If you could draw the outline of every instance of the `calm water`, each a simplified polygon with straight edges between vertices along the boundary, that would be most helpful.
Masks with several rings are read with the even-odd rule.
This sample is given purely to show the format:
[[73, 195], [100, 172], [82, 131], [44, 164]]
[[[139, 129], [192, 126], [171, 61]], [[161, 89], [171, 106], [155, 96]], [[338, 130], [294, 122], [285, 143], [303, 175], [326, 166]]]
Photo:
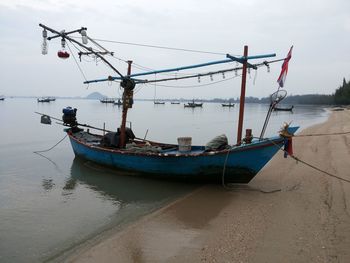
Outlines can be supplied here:
[[[0, 102], [1, 139], [0, 144], [0, 262], [38, 262], [50, 259], [96, 235], [115, 226], [120, 226], [156, 209], [177, 197], [189, 192], [198, 186], [172, 182], [166, 182], [132, 177], [75, 158], [67, 138], [49, 152], [42, 153], [45, 157], [32, 153], [35, 151], [49, 149], [65, 136], [62, 126], [56, 124], [50, 125], [40, 125], [40, 116], [35, 111], [41, 112], [60, 118], [63, 107], [70, 106], [78, 108], [78, 122], [101, 127], [105, 121], [106, 129], [115, 130], [119, 125], [121, 118], [121, 109], [116, 106], [103, 104], [98, 101], [80, 100], [66, 100], [60, 99], [50, 103], [38, 103], [33, 99], [8, 99]], [[238, 108], [223, 108], [220, 104], [204, 103], [203, 108], [189, 109], [179, 105], [155, 105], [151, 102], [141, 102], [137, 101], [129, 112], [128, 118], [137, 137], [143, 138], [147, 132], [147, 139], [171, 143], [176, 143], [179, 136], [191, 136], [193, 144], [204, 144], [214, 137], [224, 133], [229, 137], [230, 143], [234, 143], [237, 126]], [[328, 113], [320, 107], [304, 106], [296, 106], [293, 114], [286, 112], [273, 113], [266, 135], [275, 135], [284, 122], [290, 122], [303, 128], [325, 120]], [[245, 128], [252, 128], [255, 136], [259, 135], [267, 110], [267, 105], [248, 104], [245, 113]]]

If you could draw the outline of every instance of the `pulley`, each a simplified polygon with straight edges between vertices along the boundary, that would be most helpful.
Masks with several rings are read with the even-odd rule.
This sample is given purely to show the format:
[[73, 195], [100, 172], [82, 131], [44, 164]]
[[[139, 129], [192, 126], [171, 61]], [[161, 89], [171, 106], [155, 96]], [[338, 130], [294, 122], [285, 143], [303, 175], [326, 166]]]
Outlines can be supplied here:
[[132, 90], [134, 89], [136, 84], [135, 81], [129, 78], [123, 78], [123, 79], [120, 84], [121, 86], [122, 87], [127, 90]]

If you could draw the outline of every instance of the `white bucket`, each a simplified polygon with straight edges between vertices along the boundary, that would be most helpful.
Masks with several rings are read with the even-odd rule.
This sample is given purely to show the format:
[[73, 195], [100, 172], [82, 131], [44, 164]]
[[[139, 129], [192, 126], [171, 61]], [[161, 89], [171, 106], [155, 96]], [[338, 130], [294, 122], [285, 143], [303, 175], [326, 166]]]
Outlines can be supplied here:
[[191, 151], [191, 147], [192, 137], [178, 137], [177, 140], [178, 140], [179, 152], [187, 152]]

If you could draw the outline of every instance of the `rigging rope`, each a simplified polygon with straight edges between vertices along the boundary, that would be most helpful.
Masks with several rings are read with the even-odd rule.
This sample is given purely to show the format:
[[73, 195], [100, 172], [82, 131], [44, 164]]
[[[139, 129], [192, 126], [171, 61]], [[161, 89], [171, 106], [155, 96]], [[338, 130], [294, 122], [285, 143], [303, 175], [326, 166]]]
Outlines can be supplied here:
[[[188, 79], [192, 78], [196, 78], [210, 75], [221, 74], [228, 72], [232, 72], [233, 71], [237, 72], [237, 71], [242, 69], [242, 67], [236, 67], [234, 68], [233, 68], [221, 70], [210, 72], [205, 73], [195, 74], [179, 77], [176, 76], [171, 78], [166, 78], [155, 80], [146, 80], [148, 79], [142, 80], [138, 80], [138, 83], [146, 83], [161, 82], [175, 80]], [[258, 67], [265, 66], [268, 64], [276, 62], [281, 61], [281, 59], [277, 60], [271, 61], [265, 61], [261, 63], [253, 64], [253, 66]]]
[[[207, 86], [212, 85], [226, 81], [231, 80], [239, 76], [241, 75], [239, 75], [237, 76], [236, 76], [217, 81], [204, 84], [192, 85], [184, 86], [180, 86], [164, 85], [159, 84], [157, 85], [158, 87], [173, 88], [185, 89], [188, 88], [195, 88]], [[144, 85], [147, 85], [147, 83], [144, 83]], [[143, 84], [142, 82], [141, 84]]]
[[[112, 40], [101, 39], [91, 38], [95, 41], [105, 42], [110, 43], [120, 44], [127, 45], [138, 46], [152, 48], [162, 49], [178, 51], [189, 52], [196, 53], [200, 53], [216, 55], [222, 55], [226, 56], [226, 53], [216, 52], [199, 50], [189, 49], [180, 48], [163, 46], [153, 45], [137, 43], [129, 42], [118, 41]], [[79, 37], [73, 37], [76, 38], [81, 38]]]
[[82, 69], [76, 59], [72, 51], [72, 49], [71, 49], [69, 44], [67, 42], [67, 45], [72, 55], [77, 66], [85, 81], [87, 81], [87, 79]]

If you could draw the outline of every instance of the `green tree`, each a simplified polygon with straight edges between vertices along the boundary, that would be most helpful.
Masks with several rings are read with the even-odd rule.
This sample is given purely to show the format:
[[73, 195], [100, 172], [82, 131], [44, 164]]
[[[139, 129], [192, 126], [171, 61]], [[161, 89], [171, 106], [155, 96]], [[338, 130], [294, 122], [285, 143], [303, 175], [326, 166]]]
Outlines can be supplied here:
[[341, 86], [335, 91], [334, 98], [335, 104], [341, 105], [345, 105], [350, 104], [350, 82], [347, 82], [345, 78], [344, 77], [342, 86]]

